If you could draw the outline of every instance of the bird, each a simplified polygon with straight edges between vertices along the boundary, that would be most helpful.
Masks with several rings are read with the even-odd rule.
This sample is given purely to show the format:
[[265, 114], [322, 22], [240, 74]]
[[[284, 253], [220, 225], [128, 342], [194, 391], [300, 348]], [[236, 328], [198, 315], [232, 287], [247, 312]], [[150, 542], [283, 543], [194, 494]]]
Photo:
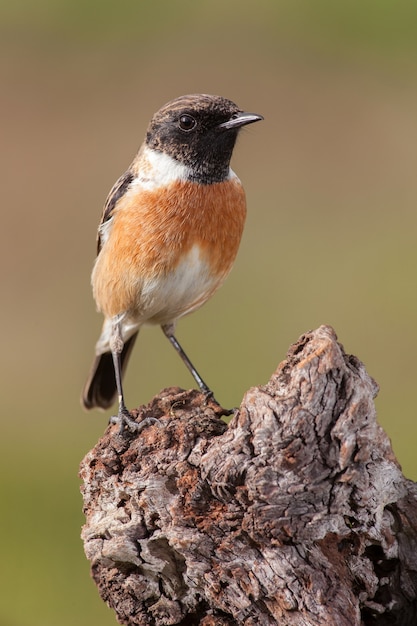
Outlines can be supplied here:
[[140, 328], [145, 324], [159, 325], [205, 395], [215, 397], [190, 360], [175, 336], [176, 323], [181, 318], [202, 306], [222, 284], [232, 268], [240, 243], [246, 215], [245, 192], [239, 179], [229, 165], [238, 134], [242, 127], [264, 119], [262, 115], [245, 112], [226, 97], [206, 94], [191, 94], [178, 97], [164, 105], [152, 116], [143, 142], [127, 171], [117, 180], [106, 199], [97, 236], [97, 254], [91, 277], [93, 295], [98, 309], [104, 316], [103, 327], [95, 349], [95, 358], [81, 397], [85, 409], [109, 409], [118, 398], [118, 414], [111, 419], [123, 428], [137, 428], [125, 404], [122, 379]]

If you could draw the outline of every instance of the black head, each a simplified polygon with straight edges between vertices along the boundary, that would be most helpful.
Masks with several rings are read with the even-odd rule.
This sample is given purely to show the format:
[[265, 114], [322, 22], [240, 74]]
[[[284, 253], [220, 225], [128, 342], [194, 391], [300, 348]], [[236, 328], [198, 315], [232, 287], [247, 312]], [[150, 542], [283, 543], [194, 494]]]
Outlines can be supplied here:
[[219, 96], [197, 94], [183, 96], [169, 102], [158, 111], [151, 120], [146, 136], [146, 145], [156, 151], [163, 152], [190, 168], [190, 180], [206, 184], [224, 181], [228, 174], [230, 161], [239, 129], [243, 126], [264, 119], [261, 115], [244, 113], [231, 101]]

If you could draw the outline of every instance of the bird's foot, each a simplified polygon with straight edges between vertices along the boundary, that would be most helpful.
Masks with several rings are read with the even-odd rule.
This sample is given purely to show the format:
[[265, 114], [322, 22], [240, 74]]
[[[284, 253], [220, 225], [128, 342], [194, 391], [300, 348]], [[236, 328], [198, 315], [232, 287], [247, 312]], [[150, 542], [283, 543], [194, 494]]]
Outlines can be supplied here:
[[131, 416], [128, 410], [125, 407], [119, 408], [118, 415], [110, 417], [109, 424], [119, 424], [119, 434], [122, 435], [126, 429], [127, 429], [136, 434], [138, 434], [147, 427], [155, 423], [159, 423], [158, 419], [152, 417], [148, 417], [144, 419], [139, 423], [134, 420]]
[[209, 388], [202, 390], [205, 397], [205, 405], [211, 404], [215, 404], [218, 408], [216, 412], [220, 416], [228, 416], [232, 415], [236, 412], [237, 408], [230, 409], [226, 409], [215, 399], [213, 391], [212, 392]]

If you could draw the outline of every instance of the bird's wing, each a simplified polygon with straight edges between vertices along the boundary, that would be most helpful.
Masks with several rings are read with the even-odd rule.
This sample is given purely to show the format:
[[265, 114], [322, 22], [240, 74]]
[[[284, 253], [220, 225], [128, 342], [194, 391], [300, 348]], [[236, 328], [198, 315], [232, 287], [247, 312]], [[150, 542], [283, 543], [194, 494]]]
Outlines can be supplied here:
[[126, 193], [131, 183], [134, 178], [134, 174], [131, 169], [128, 169], [116, 182], [109, 193], [105, 202], [101, 219], [98, 229], [97, 238], [97, 253], [98, 255], [105, 240], [113, 213], [116, 206], [121, 197]]

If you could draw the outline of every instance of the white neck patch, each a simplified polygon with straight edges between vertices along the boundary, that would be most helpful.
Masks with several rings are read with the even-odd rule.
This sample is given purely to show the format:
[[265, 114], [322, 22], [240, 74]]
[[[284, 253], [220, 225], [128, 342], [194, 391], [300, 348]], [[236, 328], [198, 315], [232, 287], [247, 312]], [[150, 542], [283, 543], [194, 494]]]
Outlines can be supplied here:
[[187, 166], [177, 161], [167, 154], [145, 147], [142, 156], [142, 161], [137, 178], [133, 182], [148, 190], [163, 186], [168, 186], [169, 184], [189, 178], [190, 170]]
[[[192, 171], [189, 167], [181, 163], [165, 153], [151, 149], [145, 146], [142, 153], [138, 174], [132, 184], [139, 185], [143, 188], [150, 191], [156, 188], [166, 186], [179, 181], [183, 181], [191, 178]], [[237, 179], [236, 175], [230, 167], [227, 179]]]

